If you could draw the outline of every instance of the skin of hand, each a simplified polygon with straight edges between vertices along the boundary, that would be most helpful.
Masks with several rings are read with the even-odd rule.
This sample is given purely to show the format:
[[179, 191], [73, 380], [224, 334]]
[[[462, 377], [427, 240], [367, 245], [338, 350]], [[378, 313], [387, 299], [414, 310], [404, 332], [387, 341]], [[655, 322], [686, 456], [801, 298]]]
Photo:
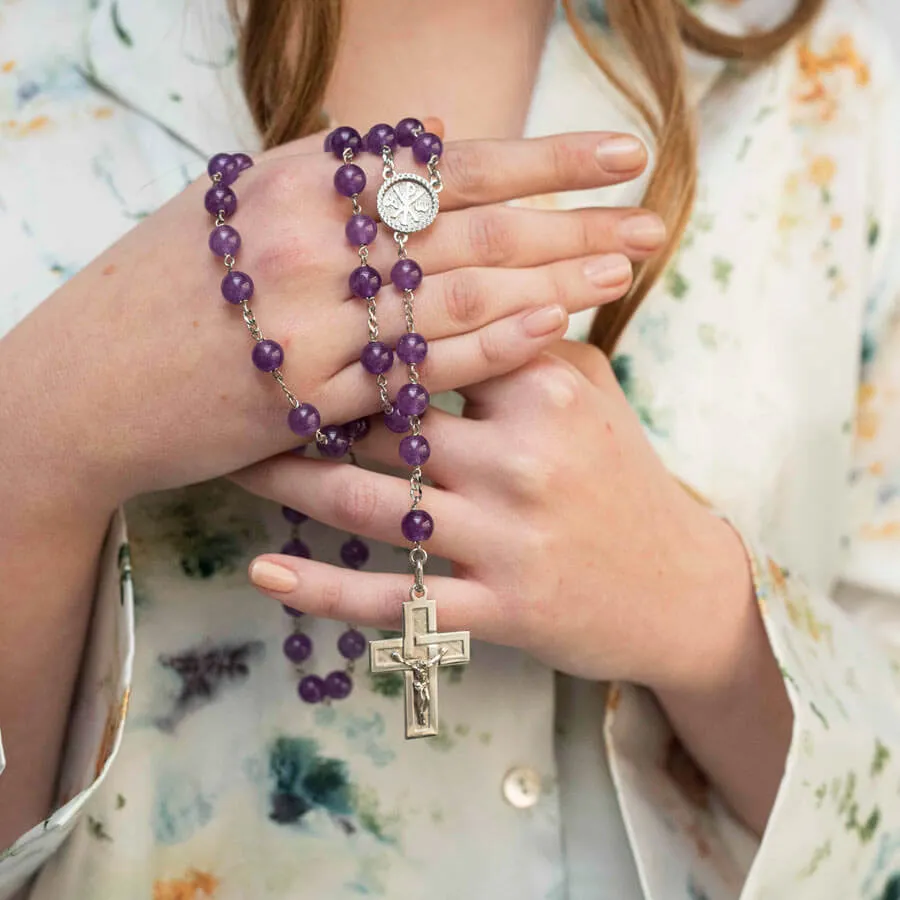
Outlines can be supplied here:
[[[4, 437], [0, 473], [0, 715], [8, 767], [0, 782], [0, 849], [41, 820], [54, 805], [54, 785], [95, 589], [99, 551], [115, 505], [139, 493], [176, 487], [225, 474], [300, 443], [286, 425], [288, 405], [270, 376], [255, 370], [249, 357], [253, 345], [239, 313], [219, 295], [224, 266], [206, 247], [213, 220], [202, 207], [209, 180], [203, 177], [128, 233], [18, 324], [0, 343], [0, 433]], [[641, 173], [647, 152], [634, 137], [586, 132], [537, 140], [448, 142], [443, 159], [442, 211], [436, 223], [416, 240], [415, 256], [428, 275], [418, 293], [419, 326], [431, 342], [430, 387], [444, 390], [513, 370], [533, 358], [563, 334], [568, 313], [620, 298], [631, 284], [630, 260], [647, 257], [664, 241], [664, 228], [656, 216], [635, 210], [588, 209], [555, 213], [505, 205], [517, 197], [618, 183]], [[285, 347], [284, 378], [298, 397], [319, 407], [325, 423], [346, 421], [376, 410], [376, 397], [358, 361], [366, 319], [365, 303], [351, 298], [347, 279], [358, 258], [343, 234], [350, 203], [332, 187], [339, 160], [323, 152], [321, 134], [262, 153], [237, 182], [238, 208], [230, 222], [244, 237], [236, 266], [255, 280], [252, 306], [264, 334]], [[386, 278], [395, 255], [392, 240], [383, 232], [372, 245], [371, 260]], [[370, 180], [362, 205], [371, 213], [381, 160], [365, 153], [359, 160]], [[422, 169], [398, 152], [398, 171]], [[385, 327], [384, 341], [398, 337]], [[397, 293], [387, 284], [381, 297]]]
[[[421, 506], [433, 515], [436, 527], [426, 549], [454, 562], [454, 578], [428, 578], [430, 595], [439, 601], [441, 630], [469, 629], [475, 638], [522, 648], [555, 669], [587, 679], [624, 680], [648, 686], [660, 697], [686, 744], [752, 827], [762, 828], [774, 799], [789, 740], [791, 715], [775, 659], [769, 650], [756, 607], [749, 562], [740, 539], [731, 526], [683, 489], [664, 467], [622, 391], [606, 357], [592, 346], [563, 342], [513, 372], [464, 388], [467, 416], [461, 419], [430, 408], [423, 420], [423, 433], [435, 449], [423, 470], [435, 485], [426, 487]], [[408, 481], [398, 475], [285, 454], [235, 474], [234, 480], [249, 490], [305, 512], [315, 520], [370, 538], [405, 546], [399, 523], [409, 505]], [[314, 615], [395, 629], [411, 583], [408, 575], [362, 572], [282, 555], [265, 555], [251, 564], [251, 580], [279, 601]], [[357, 446], [357, 456], [390, 466], [399, 465], [398, 437], [379, 425]]]

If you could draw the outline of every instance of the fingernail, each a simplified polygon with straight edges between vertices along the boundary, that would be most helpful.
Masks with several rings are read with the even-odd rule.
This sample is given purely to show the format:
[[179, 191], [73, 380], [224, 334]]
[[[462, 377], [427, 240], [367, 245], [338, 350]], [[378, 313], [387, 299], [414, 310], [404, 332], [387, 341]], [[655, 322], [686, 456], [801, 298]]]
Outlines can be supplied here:
[[539, 309], [526, 315], [521, 323], [527, 335], [531, 337], [541, 337], [556, 331], [564, 324], [567, 314], [561, 306], [555, 305]]
[[590, 260], [585, 263], [583, 271], [587, 279], [597, 287], [606, 287], [622, 283], [630, 277], [631, 271], [631, 264], [628, 258], [622, 254], [607, 254]]
[[651, 213], [641, 213], [623, 219], [619, 224], [619, 234], [626, 243], [634, 249], [645, 250], [653, 250], [659, 248], [665, 240], [666, 230], [664, 223], [659, 217]]
[[601, 166], [609, 172], [618, 173], [632, 171], [639, 168], [646, 161], [646, 151], [643, 143], [635, 137], [628, 135], [618, 135], [605, 138], [597, 145], [596, 156]]
[[292, 570], [267, 560], [255, 560], [251, 565], [249, 571], [250, 580], [256, 586], [263, 589], [278, 592], [289, 592], [297, 587], [298, 581], [296, 574]]

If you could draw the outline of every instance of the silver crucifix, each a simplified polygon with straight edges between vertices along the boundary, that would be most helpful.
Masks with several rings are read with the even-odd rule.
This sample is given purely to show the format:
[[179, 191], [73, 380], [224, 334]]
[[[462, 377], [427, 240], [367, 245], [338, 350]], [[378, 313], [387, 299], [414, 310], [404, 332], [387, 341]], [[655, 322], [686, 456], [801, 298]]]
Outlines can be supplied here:
[[438, 735], [438, 669], [445, 666], [466, 664], [470, 659], [470, 632], [437, 633], [435, 602], [427, 599], [427, 590], [423, 586], [419, 593], [411, 591], [410, 600], [403, 603], [402, 637], [370, 642], [370, 667], [373, 674], [403, 671], [405, 682], [405, 704], [406, 738], [414, 738]]

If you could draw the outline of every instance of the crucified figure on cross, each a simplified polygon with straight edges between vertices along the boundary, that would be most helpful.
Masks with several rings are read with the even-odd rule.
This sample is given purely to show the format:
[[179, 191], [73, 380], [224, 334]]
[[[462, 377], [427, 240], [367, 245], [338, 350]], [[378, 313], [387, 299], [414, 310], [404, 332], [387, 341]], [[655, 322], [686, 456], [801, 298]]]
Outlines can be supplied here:
[[443, 646], [438, 652], [426, 658], [406, 658], [398, 651], [391, 652], [391, 658], [410, 669], [412, 673], [413, 689], [414, 693], [413, 702], [417, 724], [422, 727], [429, 727], [430, 696], [430, 675], [428, 670], [439, 664], [448, 650]]

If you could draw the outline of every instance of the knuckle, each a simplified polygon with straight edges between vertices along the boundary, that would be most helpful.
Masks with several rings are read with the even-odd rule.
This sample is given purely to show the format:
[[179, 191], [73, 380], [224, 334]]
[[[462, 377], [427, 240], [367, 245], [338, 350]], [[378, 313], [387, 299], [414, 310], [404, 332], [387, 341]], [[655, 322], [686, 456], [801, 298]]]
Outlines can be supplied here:
[[471, 216], [469, 232], [469, 244], [476, 264], [502, 266], [508, 263], [512, 255], [514, 242], [507, 217], [499, 212], [480, 211]]
[[[378, 497], [375, 488], [369, 481], [346, 476], [334, 491], [334, 518], [338, 527], [350, 532], [365, 531], [373, 522], [378, 505]], [[355, 476], [357, 472], [349, 473]]]
[[494, 366], [502, 362], [506, 355], [506, 349], [495, 329], [487, 327], [481, 329], [478, 333], [478, 341], [480, 354], [484, 362], [490, 366]]
[[578, 404], [582, 391], [582, 385], [574, 372], [562, 361], [547, 355], [530, 368], [529, 375], [535, 397], [545, 404], [561, 411], [570, 410]]
[[448, 276], [446, 288], [446, 306], [449, 319], [456, 327], [469, 327], [482, 321], [485, 313], [486, 303], [476, 275], [470, 271], [460, 270]]
[[[524, 499], [534, 500], [544, 495], [551, 485], [551, 468], [543, 458], [538, 454], [524, 452], [512, 456], [508, 461], [508, 465], [511, 482], [517, 496]], [[541, 548], [532, 548], [538, 550]]]
[[444, 180], [452, 185], [454, 191], [461, 196], [466, 197], [479, 194], [487, 182], [487, 169], [484, 158], [475, 145], [462, 144], [448, 149], [443, 158], [442, 165]]
[[562, 182], [567, 182], [571, 180], [574, 173], [580, 170], [584, 163], [583, 154], [574, 147], [569, 139], [562, 138], [552, 142], [550, 146], [550, 166], [556, 180]]
[[333, 577], [326, 580], [321, 586], [319, 600], [319, 614], [324, 618], [333, 619], [342, 618], [341, 612], [344, 608], [345, 602], [345, 586], [342, 577]]

